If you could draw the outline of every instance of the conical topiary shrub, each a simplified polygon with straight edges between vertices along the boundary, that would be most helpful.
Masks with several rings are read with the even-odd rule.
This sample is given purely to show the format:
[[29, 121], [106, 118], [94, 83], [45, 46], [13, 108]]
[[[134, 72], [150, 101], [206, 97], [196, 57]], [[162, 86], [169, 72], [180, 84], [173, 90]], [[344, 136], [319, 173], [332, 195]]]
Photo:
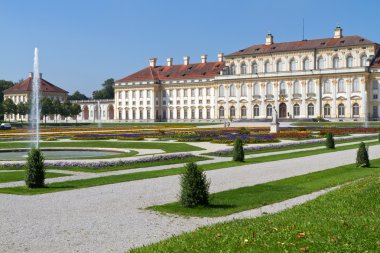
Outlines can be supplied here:
[[180, 200], [180, 204], [184, 207], [193, 207], [201, 205], [208, 205], [209, 187], [210, 183], [207, 181], [205, 173], [197, 167], [199, 166], [192, 162], [187, 164], [186, 163], [184, 175], [182, 173], [180, 187], [181, 185]]
[[40, 150], [35, 148], [32, 148], [28, 154], [27, 163], [25, 183], [30, 188], [37, 188], [44, 187], [45, 174], [44, 163], [44, 158]]
[[368, 154], [368, 150], [363, 142], [361, 142], [359, 146], [359, 148], [357, 152], [356, 162], [356, 166], [359, 167], [369, 167], [370, 165], [369, 157]]
[[242, 142], [241, 138], [236, 138], [234, 144], [233, 157], [233, 161], [238, 161], [242, 162], [244, 161], [244, 157], [243, 140]]
[[335, 142], [333, 136], [333, 134], [331, 133], [327, 133], [326, 136], [326, 148], [334, 149], [335, 147]]

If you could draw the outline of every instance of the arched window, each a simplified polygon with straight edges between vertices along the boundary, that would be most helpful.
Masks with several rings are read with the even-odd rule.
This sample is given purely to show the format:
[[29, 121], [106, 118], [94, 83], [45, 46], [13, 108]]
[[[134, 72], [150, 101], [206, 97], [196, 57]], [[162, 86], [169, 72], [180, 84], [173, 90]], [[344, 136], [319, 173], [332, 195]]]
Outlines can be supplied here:
[[338, 82], [338, 92], [341, 93], [345, 92], [345, 87], [343, 78], [342, 80], [341, 78]]
[[281, 72], [282, 70], [282, 65], [283, 65], [281, 60], [278, 60], [277, 63], [277, 72]]
[[318, 66], [317, 66], [319, 70], [323, 69], [324, 67], [324, 61], [323, 57], [319, 57], [317, 62]]
[[353, 106], [353, 116], [355, 117], [359, 117], [359, 104], [358, 103], [354, 103]]
[[269, 61], [266, 61], [264, 66], [266, 67], [264, 69], [265, 73], [269, 73], [270, 71], [270, 65]]
[[252, 65], [252, 72], [253, 74], [257, 74], [258, 72], [258, 66], [256, 62], [253, 62]]
[[243, 62], [240, 67], [240, 74], [246, 74], [247, 72], [247, 68], [245, 63]]
[[300, 94], [300, 90], [299, 83], [297, 80], [296, 82], [294, 82], [293, 86], [293, 90], [294, 94]]
[[353, 81], [353, 92], [359, 92], [359, 81], [356, 77]]
[[338, 117], [344, 117], [345, 115], [345, 108], [344, 103], [343, 105], [342, 103], [338, 105]]
[[293, 115], [295, 116], [299, 116], [300, 114], [300, 105], [299, 104], [295, 104], [293, 107]]
[[266, 115], [267, 117], [271, 117], [272, 115], [272, 105], [268, 104], [270, 105], [267, 105], [266, 110]]
[[244, 119], [247, 115], [247, 111], [246, 106], [242, 106], [241, 109], [241, 117], [244, 117]]
[[273, 87], [271, 83], [267, 83], [266, 90], [266, 94], [268, 95], [272, 95], [273, 93]]
[[253, 110], [254, 108], [253, 112], [254, 110], [254, 117], [258, 117], [260, 114], [259, 105], [256, 104], [256, 106], [255, 104]]
[[346, 59], [346, 67], [348, 68], [352, 68], [353, 66], [353, 57], [352, 56], [348, 56]]
[[308, 93], [314, 93], [314, 88], [313, 81], [310, 80], [308, 83]]
[[339, 68], [339, 59], [336, 55], [333, 59], [333, 68], [335, 69]]
[[330, 93], [331, 92], [330, 88], [330, 84], [329, 80], [325, 80], [324, 85], [324, 93]]
[[305, 58], [303, 62], [303, 70], [309, 70], [309, 59], [307, 58]]
[[221, 85], [219, 87], [219, 97], [224, 97], [225, 96], [224, 91], [224, 87], [225, 86]]
[[246, 89], [246, 84], [242, 84], [241, 89], [241, 95], [242, 97], [246, 97], [247, 95], [247, 91], [246, 93], [247, 87]]
[[373, 82], [373, 90], [378, 90], [378, 82], [379, 81], [375, 80]]
[[295, 71], [296, 69], [296, 63], [295, 59], [291, 59], [289, 63], [289, 70], [291, 71]]
[[236, 95], [235, 89], [235, 85], [233, 84], [231, 84], [230, 87], [230, 94], [228, 94], [232, 97], [235, 97]]
[[326, 117], [330, 117], [331, 115], [331, 106], [329, 104], [325, 104], [324, 107], [324, 116]]
[[360, 66], [363, 67], [367, 66], [367, 57], [365, 54], [361, 56], [360, 62]]
[[235, 117], [235, 108], [236, 107], [232, 106], [230, 108], [230, 117]]
[[308, 103], [308, 116], [314, 116], [314, 106], [311, 102], [309, 105]]
[[235, 75], [236, 73], [236, 69], [235, 64], [231, 64], [230, 67], [230, 73], [231, 75]]
[[255, 85], [254, 83], [254, 90], [253, 88], [254, 94], [256, 96], [260, 95], [259, 86], [260, 85], [256, 83]]
[[281, 82], [280, 85], [280, 95], [285, 95], [286, 93], [286, 86], [285, 82]]
[[225, 107], [221, 106], [219, 108], [219, 118], [224, 118], [224, 108]]

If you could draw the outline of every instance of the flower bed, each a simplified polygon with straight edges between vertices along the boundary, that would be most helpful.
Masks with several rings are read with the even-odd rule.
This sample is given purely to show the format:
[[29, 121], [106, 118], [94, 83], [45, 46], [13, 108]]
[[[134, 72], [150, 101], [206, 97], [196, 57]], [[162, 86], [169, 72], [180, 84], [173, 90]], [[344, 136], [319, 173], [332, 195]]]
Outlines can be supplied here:
[[[299, 145], [310, 144], [314, 144], [325, 143], [326, 139], [316, 139], [314, 140], [309, 140], [294, 142], [282, 143], [274, 144], [270, 144], [263, 146], [256, 146], [248, 147], [244, 148], [244, 151], [248, 152], [249, 151], [257, 151], [261, 150], [279, 148], [290, 147], [294, 147]], [[227, 149], [219, 150], [211, 153], [211, 154], [219, 156], [225, 156], [233, 153], [233, 148], [229, 148]], [[354, 140], [360, 138], [364, 138], [361, 136], [349, 136], [349, 137], [342, 138], [344, 137], [339, 137], [333, 138], [337, 141], [344, 140]]]
[[[93, 161], [88, 161], [84, 160], [80, 161], [44, 161], [45, 166], [51, 166], [63, 168], [68, 167], [91, 168], [100, 168], [116, 166], [122, 166], [134, 164], [155, 162], [172, 160], [177, 159], [194, 158], [198, 156], [188, 153], [178, 153], [180, 154], [159, 155], [132, 160], [115, 160]], [[15, 167], [19, 168], [23, 167], [26, 163], [2, 163], [1, 167]]]

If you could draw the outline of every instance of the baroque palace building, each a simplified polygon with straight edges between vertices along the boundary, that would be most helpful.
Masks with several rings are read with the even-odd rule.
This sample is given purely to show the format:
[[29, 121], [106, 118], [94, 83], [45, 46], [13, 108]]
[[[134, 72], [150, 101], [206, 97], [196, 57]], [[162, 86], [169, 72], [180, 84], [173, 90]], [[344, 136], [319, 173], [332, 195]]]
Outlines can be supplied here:
[[148, 67], [117, 81], [115, 85], [115, 118], [119, 120], [144, 121], [165, 121], [222, 120], [232, 119], [239, 120], [272, 118], [274, 107], [280, 118], [300, 119], [321, 117], [333, 120], [362, 120], [366, 118], [375, 119], [379, 117], [379, 100], [380, 60], [378, 44], [359, 36], [343, 36], [342, 29], [338, 26], [331, 38], [275, 43], [272, 34], [267, 34], [265, 44], [254, 45], [228, 55], [218, 54], [218, 62], [207, 62], [207, 55], [202, 55], [200, 63], [191, 64], [189, 57], [185, 57], [182, 65], [173, 65], [173, 59], [168, 57], [166, 66], [158, 66], [156, 58], [151, 59]]

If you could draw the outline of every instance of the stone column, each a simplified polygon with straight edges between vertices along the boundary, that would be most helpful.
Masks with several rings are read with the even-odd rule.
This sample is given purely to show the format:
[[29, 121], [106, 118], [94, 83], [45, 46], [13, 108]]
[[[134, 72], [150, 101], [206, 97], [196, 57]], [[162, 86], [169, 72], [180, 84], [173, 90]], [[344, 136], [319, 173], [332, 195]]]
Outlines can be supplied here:
[[252, 106], [252, 83], [248, 83], [250, 84], [247, 84], [247, 94], [248, 92], [247, 97], [248, 101], [247, 116], [248, 119], [253, 119]]
[[260, 118], [266, 118], [266, 114], [265, 97], [265, 83], [263, 82], [258, 84], [261, 89], [260, 90], [261, 105], [260, 106]]

